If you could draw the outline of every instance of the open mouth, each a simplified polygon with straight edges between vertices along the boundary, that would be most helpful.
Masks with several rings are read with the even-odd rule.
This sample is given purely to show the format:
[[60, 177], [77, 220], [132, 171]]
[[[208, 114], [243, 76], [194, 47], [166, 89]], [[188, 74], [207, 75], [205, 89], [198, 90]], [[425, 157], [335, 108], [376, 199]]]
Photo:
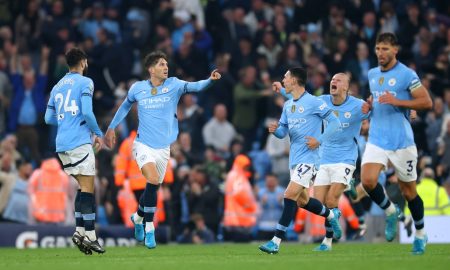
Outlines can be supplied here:
[[336, 85], [332, 85], [331, 88], [333, 90], [337, 90], [337, 86]]

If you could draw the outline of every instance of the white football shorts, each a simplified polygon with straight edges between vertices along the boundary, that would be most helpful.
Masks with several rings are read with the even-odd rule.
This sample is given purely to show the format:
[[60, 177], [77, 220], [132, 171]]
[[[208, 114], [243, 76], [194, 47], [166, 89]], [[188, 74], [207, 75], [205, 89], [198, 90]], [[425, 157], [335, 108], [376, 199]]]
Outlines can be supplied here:
[[301, 163], [303, 164], [298, 164], [294, 167], [295, 168], [290, 170], [290, 181], [292, 181], [306, 188], [309, 188], [313, 183], [314, 177], [316, 174], [316, 169], [314, 164], [305, 164]]
[[367, 143], [363, 157], [362, 161], [362, 165], [366, 163], [374, 163], [383, 164], [386, 168], [389, 160], [391, 162], [399, 179], [404, 182], [409, 182], [417, 180], [417, 172], [416, 170], [418, 154], [417, 153], [417, 149], [415, 145], [403, 149], [393, 150], [385, 150], [373, 144]]
[[95, 176], [96, 174], [95, 161], [95, 157], [92, 145], [90, 144], [84, 144], [72, 150], [62, 152], [58, 152], [58, 155], [63, 165], [64, 171], [69, 175], [76, 175]]
[[148, 146], [138, 141], [134, 141], [133, 146], [133, 155], [140, 169], [147, 163], [155, 163], [159, 178], [160, 185], [163, 181], [165, 174], [168, 162], [170, 158], [170, 146], [162, 149], [155, 149]]
[[355, 166], [349, 164], [341, 163], [337, 163], [335, 164], [326, 164], [320, 165], [320, 167], [314, 182], [314, 186], [323, 186], [330, 185], [333, 183], [341, 183], [348, 186], [355, 170]]

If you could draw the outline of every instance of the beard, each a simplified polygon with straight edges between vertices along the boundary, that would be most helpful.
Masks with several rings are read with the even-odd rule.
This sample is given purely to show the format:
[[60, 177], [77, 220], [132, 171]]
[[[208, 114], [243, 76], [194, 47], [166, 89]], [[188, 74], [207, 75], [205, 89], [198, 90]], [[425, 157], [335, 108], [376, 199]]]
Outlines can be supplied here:
[[87, 76], [88, 72], [88, 66], [86, 66], [83, 70], [82, 74], [83, 76]]

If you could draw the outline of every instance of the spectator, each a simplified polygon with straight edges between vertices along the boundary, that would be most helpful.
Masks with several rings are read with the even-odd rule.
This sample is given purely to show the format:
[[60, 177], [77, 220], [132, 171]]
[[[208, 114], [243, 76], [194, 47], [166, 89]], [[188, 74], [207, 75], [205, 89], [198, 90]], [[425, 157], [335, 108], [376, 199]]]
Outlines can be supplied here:
[[42, 121], [46, 106], [44, 94], [46, 89], [48, 66], [48, 59], [50, 51], [48, 47], [43, 47], [41, 54], [41, 61], [39, 73], [36, 77], [32, 71], [27, 71], [22, 75], [17, 74], [16, 59], [16, 55], [13, 55], [10, 68], [11, 70], [11, 79], [13, 83], [14, 93], [9, 118], [9, 131], [16, 131], [19, 145], [19, 150], [29, 153], [34, 162], [40, 163], [39, 138], [39, 125]]
[[258, 233], [257, 240], [270, 240], [272, 237], [280, 216], [283, 208], [284, 188], [279, 185], [276, 175], [272, 174], [267, 174], [265, 180], [265, 186], [260, 189], [258, 193], [258, 201], [261, 207], [261, 214], [258, 220]]
[[217, 104], [214, 108], [214, 116], [207, 122], [203, 128], [203, 138], [206, 145], [211, 145], [217, 150], [221, 152], [225, 153], [229, 152], [229, 148], [232, 140], [236, 135], [236, 132], [233, 126], [227, 119], [227, 108], [222, 104]]
[[207, 244], [215, 242], [214, 234], [205, 224], [203, 216], [200, 214], [193, 214], [191, 217], [191, 223], [189, 227], [185, 229], [182, 235], [179, 236], [177, 240], [180, 243], [185, 244], [189, 243], [190, 244]]
[[33, 169], [31, 163], [24, 160], [20, 160], [16, 162], [16, 166], [18, 169], [18, 174], [13, 177], [4, 177], [11, 180], [14, 183], [8, 183], [12, 189], [6, 198], [8, 202], [3, 212], [2, 217], [4, 220], [26, 224], [29, 219], [29, 197], [27, 192], [28, 184], [28, 180], [32, 173]]
[[228, 173], [225, 183], [225, 197], [224, 216], [223, 223], [225, 231], [225, 240], [237, 242], [249, 242], [252, 238], [252, 232], [253, 228], [256, 224], [257, 215], [259, 207], [255, 197], [249, 180], [250, 174], [249, 167], [251, 164], [250, 159], [244, 155], [238, 155], [235, 159], [232, 170]]
[[70, 204], [75, 198], [69, 197], [75, 193], [70, 191], [69, 178], [62, 169], [60, 164], [56, 158], [52, 158], [43, 161], [39, 169], [35, 170], [31, 176], [28, 186], [28, 191], [30, 199], [30, 204], [29, 208], [31, 211], [30, 215], [31, 223], [47, 223], [60, 224], [65, 223], [67, 217], [73, 215], [69, 212], [71, 208]]
[[189, 207], [189, 212], [192, 214], [200, 214], [203, 218], [207, 228], [208, 228], [217, 234], [221, 215], [221, 211], [218, 209], [221, 202], [221, 193], [216, 183], [210, 180], [204, 168], [198, 165], [193, 167], [189, 175], [190, 190], [187, 194], [187, 199]]

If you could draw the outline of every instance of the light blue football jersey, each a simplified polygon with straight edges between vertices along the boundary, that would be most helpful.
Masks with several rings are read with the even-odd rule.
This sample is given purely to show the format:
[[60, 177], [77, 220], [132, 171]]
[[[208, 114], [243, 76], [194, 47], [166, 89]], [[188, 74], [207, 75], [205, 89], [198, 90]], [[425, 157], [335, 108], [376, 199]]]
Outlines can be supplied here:
[[52, 89], [48, 103], [48, 108], [55, 110], [58, 126], [57, 125], [56, 148], [56, 152], [60, 152], [72, 150], [84, 144], [92, 144], [91, 131], [87, 124], [81, 111], [82, 106], [81, 101], [82, 96], [87, 96], [92, 97], [94, 89], [93, 80], [75, 72], [70, 72], [65, 75]]
[[370, 90], [373, 97], [373, 103], [371, 117], [371, 122], [369, 132], [369, 138], [368, 142], [386, 150], [394, 150], [406, 148], [415, 144], [412, 130], [409, 119], [409, 109], [397, 107], [387, 104], [380, 104], [378, 98], [388, 91], [398, 99], [405, 100], [412, 100], [411, 92], [421, 86], [420, 80], [415, 72], [398, 61], [394, 67], [387, 71], [381, 71], [379, 66], [369, 70], [368, 76], [370, 84]]
[[287, 100], [284, 105], [278, 128], [274, 135], [280, 138], [288, 132], [290, 139], [290, 150], [289, 167], [292, 168], [296, 165], [304, 163], [309, 164], [315, 164], [318, 168], [319, 162], [319, 154], [318, 149], [310, 150], [306, 144], [306, 137], [309, 136], [317, 139], [321, 134], [322, 124], [322, 120], [329, 116], [332, 112], [324, 101], [306, 92], [297, 100], [291, 99]]
[[[197, 92], [205, 89], [213, 83], [211, 79], [194, 82], [187, 82], [174, 77], [170, 77], [163, 82], [159, 87], [152, 87], [150, 80], [144, 80], [136, 82], [132, 85], [124, 102], [137, 103], [139, 124], [136, 140], [155, 149], [160, 149], [168, 147], [171, 143], [175, 141], [178, 135], [178, 122], [176, 113], [179, 100], [182, 95], [188, 92]], [[115, 128], [116, 123], [112, 123], [110, 127]]]
[[333, 104], [331, 95], [324, 95], [319, 97], [319, 98], [323, 100], [332, 111], [338, 118], [341, 124], [336, 133], [327, 140], [322, 143], [320, 147], [320, 164], [329, 164], [342, 163], [355, 165], [358, 155], [358, 146], [356, 140], [359, 137], [362, 121], [363, 120], [368, 118], [369, 114], [363, 114], [362, 111], [363, 100], [348, 95], [346, 99], [342, 104], [338, 105]]

